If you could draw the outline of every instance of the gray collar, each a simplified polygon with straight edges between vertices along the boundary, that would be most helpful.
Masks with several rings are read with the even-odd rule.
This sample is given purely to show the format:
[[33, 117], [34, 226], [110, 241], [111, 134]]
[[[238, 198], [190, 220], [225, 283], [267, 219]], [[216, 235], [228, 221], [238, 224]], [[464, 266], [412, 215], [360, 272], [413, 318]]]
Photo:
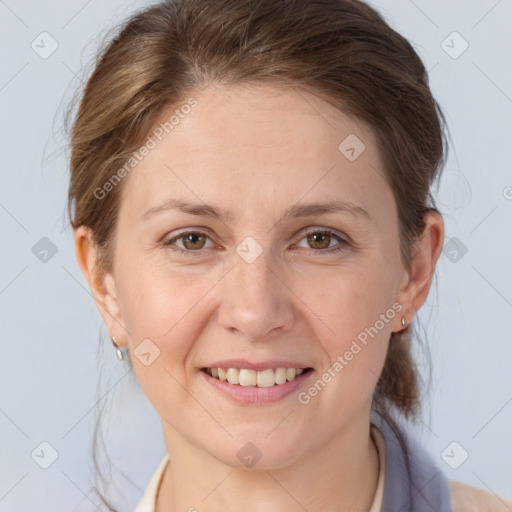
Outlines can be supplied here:
[[380, 512], [452, 512], [448, 480], [434, 462], [432, 458], [420, 444], [400, 425], [396, 425], [398, 436], [386, 421], [376, 412], [372, 410], [372, 423], [377, 427], [384, 437], [386, 448], [386, 466], [382, 508]]

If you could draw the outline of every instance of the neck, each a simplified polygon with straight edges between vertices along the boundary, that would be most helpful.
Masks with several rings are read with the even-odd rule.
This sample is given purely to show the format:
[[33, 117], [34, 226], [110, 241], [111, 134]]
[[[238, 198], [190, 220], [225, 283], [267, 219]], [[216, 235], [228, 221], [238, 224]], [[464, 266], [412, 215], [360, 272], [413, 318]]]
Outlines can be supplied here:
[[232, 468], [187, 442], [169, 425], [163, 424], [166, 443], [170, 458], [158, 492], [155, 512], [165, 512], [207, 510], [211, 512], [259, 511], [276, 512], [284, 510], [318, 512], [328, 510], [369, 510], [373, 501], [377, 485], [379, 470], [378, 453], [370, 435], [369, 414], [366, 423], [356, 422], [337, 433], [326, 443], [301, 455], [293, 464], [278, 469], [266, 470]]

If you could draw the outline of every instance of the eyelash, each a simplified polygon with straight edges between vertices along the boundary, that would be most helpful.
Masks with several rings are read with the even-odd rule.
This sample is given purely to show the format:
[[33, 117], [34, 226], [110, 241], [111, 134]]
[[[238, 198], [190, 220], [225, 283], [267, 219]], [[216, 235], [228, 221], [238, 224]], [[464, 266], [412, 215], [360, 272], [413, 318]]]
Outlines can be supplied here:
[[[333, 249], [313, 249], [305, 248], [309, 251], [323, 255], [327, 254], [331, 255], [345, 250], [350, 243], [329, 229], [323, 229], [321, 230], [312, 230], [305, 233], [303, 237], [299, 242], [301, 241], [309, 235], [314, 234], [326, 234], [336, 239], [340, 243]], [[187, 256], [201, 256], [206, 249], [195, 250], [188, 250], [177, 247], [172, 247], [174, 242], [190, 234], [196, 234], [203, 235], [211, 240], [207, 233], [198, 230], [196, 231], [189, 231], [183, 232], [176, 236], [166, 240], [164, 240], [163, 245], [178, 253]]]

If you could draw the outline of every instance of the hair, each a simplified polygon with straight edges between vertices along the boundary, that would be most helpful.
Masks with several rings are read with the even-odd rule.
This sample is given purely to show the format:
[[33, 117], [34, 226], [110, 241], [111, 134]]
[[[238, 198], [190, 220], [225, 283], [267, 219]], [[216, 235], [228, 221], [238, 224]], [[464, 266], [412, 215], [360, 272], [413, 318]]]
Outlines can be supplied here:
[[[398, 211], [400, 254], [406, 268], [410, 268], [414, 245], [425, 228], [425, 212], [437, 209], [430, 191], [446, 160], [445, 118], [429, 87], [427, 72], [420, 58], [406, 39], [391, 28], [377, 11], [362, 1], [350, 0], [166, 0], [135, 13], [118, 28], [109, 42], [97, 54], [94, 69], [83, 91], [70, 133], [70, 181], [68, 195], [68, 214], [73, 228], [83, 225], [90, 227], [99, 252], [98, 273], [112, 270], [117, 218], [123, 182], [114, 187], [100, 200], [94, 192], [103, 186], [143, 143], [150, 130], [165, 113], [208, 85], [269, 84], [295, 87], [316, 95], [348, 114], [367, 123], [375, 137], [384, 168], [385, 178], [393, 193]], [[405, 330], [391, 335], [384, 367], [374, 391], [374, 408], [389, 420], [393, 408], [409, 419], [420, 410], [419, 374], [410, 349], [411, 329], [409, 325]]]

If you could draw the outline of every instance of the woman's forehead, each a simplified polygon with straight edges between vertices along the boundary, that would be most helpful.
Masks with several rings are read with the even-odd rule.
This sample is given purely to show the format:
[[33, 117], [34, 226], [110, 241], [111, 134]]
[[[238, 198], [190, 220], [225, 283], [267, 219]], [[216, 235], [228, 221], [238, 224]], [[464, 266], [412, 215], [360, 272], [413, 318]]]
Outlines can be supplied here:
[[[171, 147], [173, 140], [189, 153], [204, 153], [208, 151], [228, 151], [241, 146], [280, 151], [286, 151], [286, 146], [301, 145], [301, 153], [313, 150], [330, 148], [337, 150], [339, 143], [352, 133], [356, 133], [368, 145], [373, 143], [373, 134], [365, 123], [354, 116], [342, 111], [318, 96], [295, 87], [287, 87], [269, 84], [243, 85], [233, 86], [211, 86], [198, 93], [191, 94], [190, 98], [185, 97], [160, 115], [153, 130], [173, 117], [178, 121], [168, 133], [163, 134], [163, 139], [168, 139]], [[189, 103], [192, 97], [196, 104], [192, 109], [182, 107]], [[179, 120], [173, 114], [182, 110]]]
[[216, 89], [195, 97], [197, 104], [170, 132], [162, 137], [135, 168], [131, 178], [133, 192], [150, 199], [152, 203], [167, 195], [165, 191], [180, 190], [200, 195], [211, 194], [226, 198], [235, 194], [241, 202], [247, 194], [259, 194], [261, 198], [283, 196], [299, 198], [307, 193], [325, 195], [326, 191], [343, 190], [351, 197], [357, 196], [363, 188], [368, 191], [374, 186], [384, 187], [380, 158], [371, 132], [351, 117], [311, 95], [305, 99], [294, 91], [262, 87], [258, 89], [240, 89], [240, 95], [235, 89]]

